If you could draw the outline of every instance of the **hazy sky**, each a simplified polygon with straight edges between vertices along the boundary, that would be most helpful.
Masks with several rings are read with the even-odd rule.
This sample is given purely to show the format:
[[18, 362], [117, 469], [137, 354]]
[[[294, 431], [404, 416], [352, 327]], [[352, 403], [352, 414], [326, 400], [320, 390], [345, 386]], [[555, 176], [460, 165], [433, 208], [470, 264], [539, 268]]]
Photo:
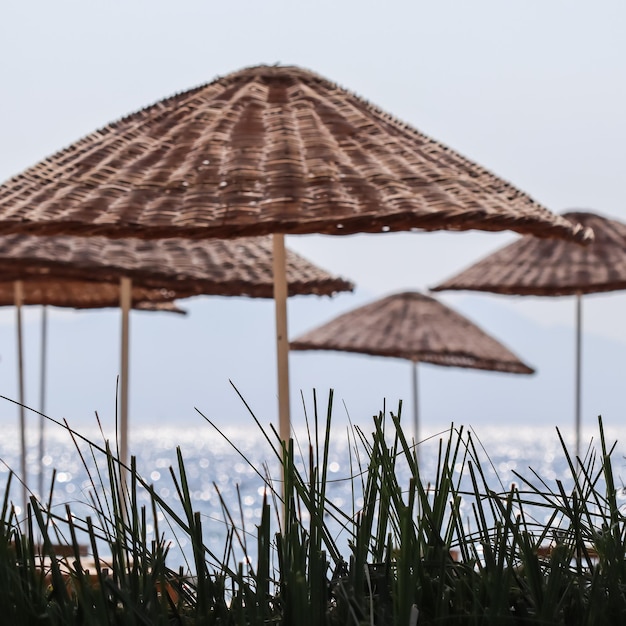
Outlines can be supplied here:
[[[625, 173], [626, 169], [626, 3], [621, 0], [428, 1], [323, 1], [314, 2], [162, 0], [5, 2], [0, 23], [0, 179], [5, 179], [108, 122], [162, 98], [246, 66], [269, 62], [304, 66], [340, 84], [504, 177], [556, 212], [580, 207], [626, 221]], [[131, 419], [141, 422], [178, 419], [195, 424], [194, 405], [227, 422], [245, 417], [226, 380], [233, 378], [263, 417], [270, 421], [275, 402], [272, 307], [270, 303], [200, 299], [189, 304], [190, 316], [185, 320], [162, 315], [134, 314]], [[288, 238], [286, 244], [326, 268], [354, 280], [359, 288], [355, 295], [319, 301], [302, 298], [290, 305], [291, 336], [363, 302], [403, 288], [425, 289], [516, 237], [511, 234], [426, 234]], [[50, 412], [88, 423], [95, 408], [112, 418], [117, 364], [117, 313], [60, 313], [52, 317]], [[540, 394], [547, 388], [568, 390], [572, 374], [571, 354], [563, 354], [562, 371], [551, 372], [555, 379], [540, 378], [548, 341], [573, 326], [572, 300], [452, 295], [443, 298], [486, 326], [479, 313], [500, 321], [500, 331], [536, 327], [548, 335], [532, 354], [522, 352], [536, 343], [525, 337], [495, 335], [541, 371], [532, 383], [506, 378], [508, 395], [520, 394], [512, 419], [553, 401]], [[307, 392], [330, 372], [347, 405], [357, 414], [376, 412], [388, 383], [393, 398], [409, 396], [408, 365], [363, 357], [292, 355], [293, 383]], [[501, 380], [485, 374], [454, 375], [439, 368], [435, 376], [429, 369], [423, 386], [425, 420], [465, 421], [464, 415], [434, 415], [439, 399], [456, 380], [471, 380], [482, 403], [467, 419], [497, 421], [497, 395], [489, 390]], [[626, 343], [626, 295], [588, 297], [585, 306], [585, 329], [621, 355]], [[0, 312], [0, 382], [7, 395], [15, 395], [13, 312]], [[28, 315], [29, 403], [37, 405], [36, 312]], [[554, 421], [569, 419], [570, 398]], [[13, 415], [12, 407], [0, 407], [0, 412]], [[586, 367], [595, 373], [598, 368], [587, 359]], [[501, 316], [520, 321], [508, 326]], [[602, 408], [585, 405], [591, 415]]]

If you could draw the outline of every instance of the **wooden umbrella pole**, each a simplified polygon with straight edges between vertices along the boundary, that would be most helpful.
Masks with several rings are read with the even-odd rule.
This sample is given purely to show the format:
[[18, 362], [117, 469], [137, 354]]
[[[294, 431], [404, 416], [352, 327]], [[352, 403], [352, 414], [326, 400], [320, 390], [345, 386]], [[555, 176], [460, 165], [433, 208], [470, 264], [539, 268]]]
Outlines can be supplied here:
[[578, 292], [576, 295], [576, 378], [575, 419], [575, 434], [576, 456], [578, 459], [580, 455], [581, 429], [581, 375], [582, 331], [582, 295]]
[[287, 294], [286, 261], [284, 234], [273, 234], [273, 257], [274, 291], [276, 326], [277, 356], [278, 386], [279, 416], [279, 432], [282, 440], [288, 443], [290, 436], [290, 406], [289, 383], [289, 349], [287, 323]]
[[[121, 343], [120, 390], [120, 423], [119, 448], [120, 460], [122, 464], [128, 465], [128, 400], [129, 378], [129, 340], [130, 312], [132, 297], [132, 279], [123, 276], [120, 281], [120, 305], [122, 316]], [[125, 473], [123, 469], [121, 475], [124, 477]]]
[[415, 450], [417, 458], [419, 438], [419, 417], [418, 394], [418, 361], [412, 361], [412, 382], [413, 404], [414, 437], [416, 446]]
[[44, 304], [42, 308], [41, 327], [40, 389], [40, 405], [39, 410], [40, 414], [39, 425], [39, 478], [38, 482], [39, 492], [39, 497], [43, 499], [44, 466], [45, 442], [44, 438], [45, 424], [45, 417], [46, 378], [47, 366], [46, 368], [47, 345], [47, 308]]
[[23, 512], [26, 513], [28, 498], [27, 493], [26, 446], [26, 441], [25, 404], [23, 356], [23, 340], [22, 317], [23, 293], [23, 284], [21, 280], [14, 281], [14, 299], [16, 310], [17, 332], [18, 379], [19, 410], [20, 447], [21, 451], [20, 466], [22, 485], [22, 494]]

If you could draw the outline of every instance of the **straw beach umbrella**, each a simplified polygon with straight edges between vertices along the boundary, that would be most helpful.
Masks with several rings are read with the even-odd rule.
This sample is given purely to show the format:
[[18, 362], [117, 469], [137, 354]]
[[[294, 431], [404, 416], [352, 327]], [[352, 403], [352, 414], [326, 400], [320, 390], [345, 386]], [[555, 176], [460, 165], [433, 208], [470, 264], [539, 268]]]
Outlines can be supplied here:
[[[119, 302], [119, 286], [115, 285], [123, 275], [130, 278], [134, 287], [150, 290], [159, 289], [170, 292], [170, 300], [198, 295], [243, 296], [255, 298], [273, 298], [273, 267], [272, 242], [270, 237], [244, 237], [231, 240], [192, 240], [176, 238], [145, 241], [131, 238], [121, 239], [64, 236], [44, 237], [9, 235], [0, 238], [0, 275], [5, 280], [29, 276], [38, 278], [43, 286], [47, 277], [62, 277], [66, 286], [71, 280], [111, 283], [110, 287]], [[289, 296], [302, 295], [331, 296], [339, 292], [352, 291], [354, 285], [346, 279], [333, 275], [295, 252], [286, 250], [286, 267]], [[84, 297], [93, 297], [87, 289]], [[150, 301], [148, 292], [145, 300]]]
[[435, 299], [417, 292], [405, 292], [389, 296], [343, 314], [291, 341], [290, 346], [292, 350], [332, 350], [406, 359], [412, 362], [414, 433], [417, 443], [419, 428], [417, 364], [421, 362], [450, 367], [460, 367], [529, 375], [535, 371], [526, 365], [500, 343], [466, 318]]
[[[61, 291], [76, 280], [109, 283], [99, 288], [108, 291], [107, 296], [122, 303], [122, 350], [120, 384], [121, 459], [127, 460], [128, 366], [128, 345], [131, 286], [147, 289], [165, 288], [170, 300], [202, 295], [241, 296], [273, 298], [273, 253], [271, 240], [267, 237], [251, 237], [228, 240], [195, 241], [184, 239], [174, 239], [145, 241], [137, 239], [109, 239], [102, 237], [36, 237], [14, 235], [0, 238], [0, 274], [7, 280], [36, 276], [45, 285], [47, 279], [62, 279]], [[329, 295], [354, 289], [351, 282], [330, 274], [292, 251], [286, 249], [285, 260], [288, 295]], [[115, 285], [121, 282], [121, 289]], [[140, 300], [148, 300], [147, 295]]]
[[161, 101], [106, 126], [0, 185], [0, 232], [148, 238], [223, 238], [273, 233], [277, 337], [280, 432], [283, 439], [289, 438], [288, 351], [284, 259], [284, 234], [347, 234], [413, 230], [505, 230], [588, 241], [589, 232], [547, 211], [521, 191], [491, 173], [346, 90], [309, 71], [289, 66], [251, 67]]
[[[127, 447], [128, 417], [129, 307], [171, 309], [173, 299], [202, 295], [243, 296], [269, 298], [273, 296], [272, 263], [272, 247], [269, 237], [242, 238], [231, 240], [194, 241], [178, 239], [146, 241], [129, 239], [112, 240], [100, 237], [39, 237], [13, 235], [0, 238], [0, 275], [4, 281], [12, 281], [20, 287], [13, 300], [6, 294], [8, 304], [16, 303], [19, 313], [21, 304], [41, 304], [82, 308], [97, 308], [120, 305], [120, 281], [132, 287], [122, 309], [120, 424], [120, 458], [125, 464], [128, 457]], [[329, 295], [354, 289], [352, 283], [330, 274], [288, 249], [286, 253], [287, 278], [289, 295], [315, 294]], [[0, 282], [0, 305], [4, 295]]]
[[572, 211], [562, 215], [572, 223], [579, 223], [594, 230], [595, 240], [590, 246], [578, 246], [564, 241], [542, 240], [532, 237], [524, 237], [502, 248], [437, 286], [432, 291], [455, 290], [468, 290], [510, 295], [531, 296], [576, 296], [575, 436], [576, 440], [576, 455], [580, 454], [581, 420], [581, 343], [582, 321], [582, 295], [626, 289], [626, 224], [590, 212]]
[[[69, 279], [47, 275], [40, 277], [23, 273], [19, 279], [4, 280], [1, 259], [0, 261], [0, 306], [15, 305], [15, 282], [21, 283], [20, 288], [21, 294], [19, 299], [22, 305], [42, 305], [76, 309], [81, 310], [119, 307], [119, 284], [115, 282], [97, 282], [85, 280]], [[175, 293], [167, 289], [146, 288], [133, 285], [131, 307], [140, 310], [169, 310], [173, 305]]]

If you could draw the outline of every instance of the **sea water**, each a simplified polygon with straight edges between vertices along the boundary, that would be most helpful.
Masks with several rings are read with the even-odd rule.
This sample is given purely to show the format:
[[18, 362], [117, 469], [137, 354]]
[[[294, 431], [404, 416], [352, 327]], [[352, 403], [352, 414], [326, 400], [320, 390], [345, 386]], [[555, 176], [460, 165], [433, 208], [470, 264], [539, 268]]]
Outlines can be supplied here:
[[[233, 429], [222, 435], [211, 428], [158, 428], [133, 430], [129, 436], [131, 453], [136, 459], [137, 472], [167, 506], [157, 513], [158, 530], [169, 545], [168, 563], [173, 567], [186, 567], [190, 552], [189, 539], [176, 518], [185, 523], [186, 515], [181, 502], [182, 466], [193, 510], [201, 515], [205, 545], [217, 560], [222, 559], [227, 538], [234, 530], [233, 545], [240, 556], [246, 541], [255, 553], [256, 528], [260, 521], [264, 499], [267, 495], [274, 511], [281, 507], [272, 497], [268, 484], [281, 493], [279, 464], [276, 441], [255, 428]], [[30, 491], [38, 496], [39, 472], [43, 470], [43, 500], [48, 500], [54, 469], [54, 487], [52, 491], [52, 511], [62, 518], [66, 516], [66, 504], [77, 519], [97, 518], [96, 508], [105, 508], [110, 489], [105, 455], [78, 436], [73, 437], [60, 426], [47, 427], [44, 456], [40, 463], [37, 434], [34, 430], [27, 433], [27, 480]], [[573, 484], [571, 468], [554, 428], [499, 426], [464, 431], [463, 437], [472, 436], [489, 489], [505, 494], [513, 484], [525, 490], [524, 477], [533, 485], [558, 491], [558, 480], [568, 492]], [[352, 518], [363, 504], [360, 479], [366, 467], [366, 451], [354, 440], [354, 431], [333, 431], [326, 467], [328, 474], [328, 495], [333, 506]], [[424, 484], [435, 483], [441, 445], [448, 441], [449, 431], [427, 433], [417, 447], [421, 478]], [[0, 497], [4, 496], [10, 470], [19, 475], [20, 461], [19, 434], [16, 429], [6, 428], [0, 446]], [[626, 503], [626, 492], [621, 477], [626, 477], [626, 429], [607, 432], [608, 443], [618, 442], [612, 455], [618, 501]], [[309, 439], [316, 439], [314, 434], [303, 432], [296, 437], [295, 453], [304, 474], [309, 470]], [[137, 492], [138, 507], [146, 506], [148, 514], [148, 538], [155, 538], [155, 526], [151, 521], [150, 497], [144, 488]], [[93, 431], [78, 433], [101, 448], [116, 437]], [[21, 486], [14, 479], [9, 496], [20, 516], [23, 508]], [[599, 451], [599, 436], [589, 431], [585, 434], [583, 452]], [[464, 488], [470, 489], [467, 464], [458, 459], [455, 469]], [[337, 545], [348, 547], [348, 531], [334, 522], [333, 531]], [[405, 464], [398, 463], [400, 487], [408, 488], [409, 472]], [[540, 507], [530, 511], [540, 523], [546, 523], [552, 511]], [[566, 433], [563, 438], [573, 459], [574, 454], [572, 437]]]

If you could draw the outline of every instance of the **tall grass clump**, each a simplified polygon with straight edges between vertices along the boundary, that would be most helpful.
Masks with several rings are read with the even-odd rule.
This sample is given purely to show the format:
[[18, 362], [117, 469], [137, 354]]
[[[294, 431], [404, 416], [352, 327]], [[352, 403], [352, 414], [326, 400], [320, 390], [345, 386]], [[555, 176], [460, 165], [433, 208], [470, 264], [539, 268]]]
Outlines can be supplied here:
[[[281, 475], [272, 477], [268, 468], [253, 467], [266, 487], [260, 514], [251, 529], [217, 489], [227, 529], [223, 549], [218, 554], [207, 547], [207, 520], [195, 509], [181, 449], [169, 475], [176, 497], [165, 500], [138, 471], [134, 459], [124, 468], [109, 445], [87, 441], [72, 432], [93, 486], [89, 491], [87, 514], [75, 515], [69, 505], [60, 510], [51, 505], [55, 486], [54, 474], [46, 502], [31, 497], [26, 513], [18, 519], [10, 498], [13, 475], [9, 476], [0, 513], [0, 623], [62, 625], [80, 624], [281, 625], [359, 625], [618, 624], [626, 621], [626, 542], [624, 521], [611, 459], [615, 446], [609, 445], [599, 420], [599, 446], [591, 447], [584, 459], [573, 459], [560, 439], [570, 475], [549, 481], [531, 470], [527, 476], [516, 474], [516, 485], [489, 484], [489, 464], [472, 432], [453, 427], [438, 440], [436, 469], [426, 477], [414, 442], [406, 439], [399, 411], [375, 415], [369, 432], [355, 426], [348, 427], [350, 474], [341, 480], [349, 482], [351, 501], [342, 506], [333, 498], [334, 480], [329, 478], [332, 395], [323, 414], [315, 400], [305, 442], [281, 442], [274, 429], [261, 429], [274, 460], [280, 463]], [[184, 567], [168, 567], [168, 551], [183, 537], [187, 546]]]

